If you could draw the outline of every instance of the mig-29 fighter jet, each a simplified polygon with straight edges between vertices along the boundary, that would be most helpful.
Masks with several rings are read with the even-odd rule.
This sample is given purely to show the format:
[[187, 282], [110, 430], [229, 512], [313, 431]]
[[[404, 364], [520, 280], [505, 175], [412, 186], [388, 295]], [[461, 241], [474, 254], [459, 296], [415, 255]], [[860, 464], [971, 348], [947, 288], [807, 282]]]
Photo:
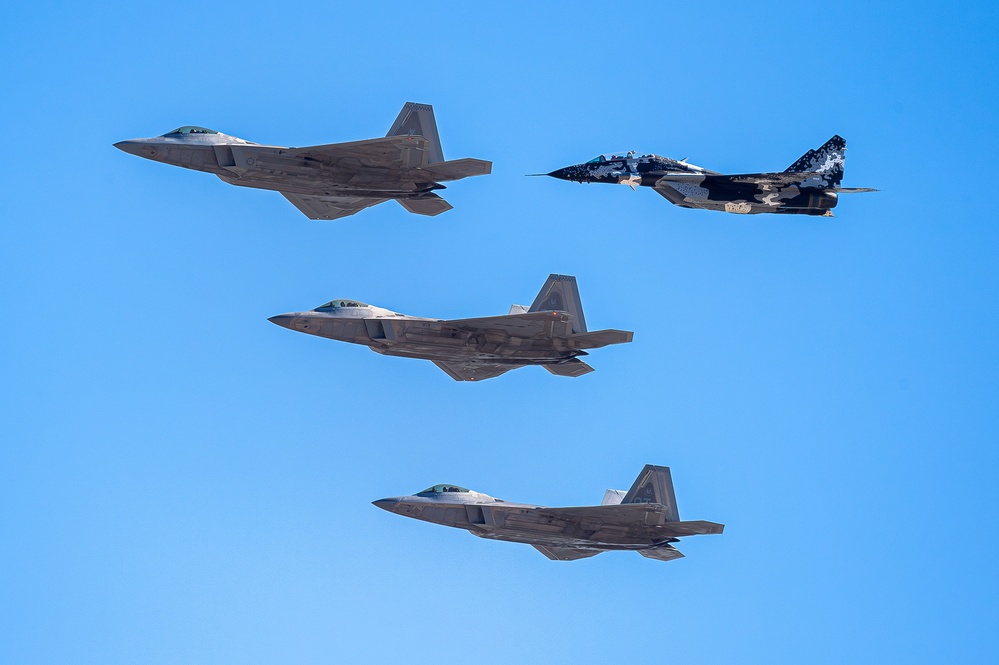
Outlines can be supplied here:
[[607, 489], [601, 506], [554, 508], [508, 502], [454, 485], [436, 485], [415, 495], [382, 499], [372, 503], [378, 507], [404, 516], [463, 529], [483, 538], [531, 544], [549, 559], [565, 561], [591, 557], [608, 550], [635, 550], [644, 557], [666, 561], [684, 557], [671, 545], [684, 536], [722, 533], [725, 525], [704, 521], [680, 521], [669, 467], [646, 465], [628, 492]]
[[652, 154], [636, 155], [634, 151], [602, 155], [588, 162], [552, 171], [545, 175], [574, 182], [626, 184], [634, 190], [636, 186], [650, 187], [671, 202], [681, 207], [708, 209], [740, 214], [777, 213], [833, 216], [832, 209], [838, 203], [838, 194], [877, 191], [869, 188], [841, 188], [840, 183], [843, 176], [846, 142], [837, 134], [817, 150], [810, 150], [783, 172], [727, 175], [705, 169], [686, 162]]
[[491, 162], [475, 159], [444, 160], [432, 106], [410, 102], [405, 105], [385, 138], [294, 148], [258, 144], [201, 127], [185, 126], [156, 138], [122, 141], [113, 145], [123, 151], [157, 161], [214, 174], [229, 184], [278, 191], [310, 219], [332, 220], [352, 215], [368, 207], [393, 199], [410, 212], [433, 217], [453, 207], [433, 191], [446, 188], [441, 182], [491, 173]]
[[365, 345], [377, 353], [430, 360], [456, 381], [475, 381], [496, 377], [510, 370], [528, 365], [540, 365], [553, 374], [574, 377], [595, 371], [577, 357], [587, 355], [587, 350], [632, 341], [633, 332], [615, 330], [587, 331], [575, 277], [552, 274], [530, 308], [514, 304], [507, 315], [480, 318], [447, 320], [409, 316], [349, 299], [333, 300], [311, 311], [291, 313], [270, 317], [271, 322], [289, 329], [331, 339]]

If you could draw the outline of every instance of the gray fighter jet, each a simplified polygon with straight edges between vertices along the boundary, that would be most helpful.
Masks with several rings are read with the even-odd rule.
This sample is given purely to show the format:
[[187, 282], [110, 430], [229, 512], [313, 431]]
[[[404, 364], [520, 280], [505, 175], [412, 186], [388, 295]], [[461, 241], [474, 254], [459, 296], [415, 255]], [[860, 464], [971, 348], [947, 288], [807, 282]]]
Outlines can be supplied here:
[[833, 216], [832, 209], [838, 204], [838, 194], [878, 191], [870, 188], [840, 188], [844, 170], [846, 141], [837, 134], [817, 150], [810, 150], [783, 172], [727, 175], [705, 169], [686, 162], [652, 154], [636, 155], [634, 151], [605, 154], [587, 162], [559, 169], [543, 175], [583, 183], [609, 183], [650, 187], [671, 202], [681, 207], [706, 209], [741, 214], [776, 213]]
[[611, 550], [635, 550], [644, 557], [666, 561], [684, 557], [671, 545], [684, 536], [722, 533], [725, 525], [704, 521], [680, 521], [669, 467], [646, 465], [627, 493], [620, 490], [607, 490], [600, 506], [554, 508], [508, 502], [454, 485], [436, 485], [415, 495], [382, 499], [372, 503], [378, 507], [404, 516], [463, 529], [483, 538], [531, 544], [549, 559], [566, 561], [590, 557]]
[[595, 370], [577, 357], [587, 355], [587, 350], [632, 341], [633, 332], [615, 330], [587, 331], [575, 277], [552, 274], [530, 308], [514, 304], [507, 315], [480, 318], [448, 320], [409, 316], [349, 299], [335, 299], [311, 311], [291, 313], [270, 317], [271, 322], [289, 329], [331, 339], [365, 345], [381, 354], [431, 360], [456, 381], [474, 381], [496, 377], [510, 370], [527, 365], [540, 365], [555, 375], [575, 377]]
[[385, 138], [294, 148], [258, 144], [201, 127], [185, 126], [159, 137], [124, 141], [113, 144], [123, 151], [157, 161], [214, 174], [230, 184], [278, 191], [310, 219], [332, 220], [352, 215], [368, 207], [393, 199], [411, 213], [433, 216], [453, 208], [433, 191], [446, 188], [441, 182], [491, 173], [491, 162], [475, 159], [444, 160], [432, 106], [410, 102], [405, 105]]

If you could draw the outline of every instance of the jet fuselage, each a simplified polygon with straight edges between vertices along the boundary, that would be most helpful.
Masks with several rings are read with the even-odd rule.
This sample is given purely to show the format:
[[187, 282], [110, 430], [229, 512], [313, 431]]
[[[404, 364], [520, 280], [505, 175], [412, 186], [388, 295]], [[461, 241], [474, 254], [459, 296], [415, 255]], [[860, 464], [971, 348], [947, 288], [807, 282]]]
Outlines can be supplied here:
[[639, 186], [653, 187], [667, 173], [711, 174], [712, 172], [686, 162], [651, 154], [636, 156], [631, 152], [626, 153], [610, 153], [584, 163], [558, 169], [547, 174], [552, 177], [574, 182], [589, 183], [624, 184], [632, 187]]
[[304, 154], [299, 149], [258, 144], [221, 133], [190, 133], [124, 141], [114, 144], [121, 150], [147, 159], [194, 170], [211, 173], [233, 185], [313, 196], [350, 196], [378, 198], [406, 198], [416, 194], [445, 189], [445, 185], [429, 180], [414, 180], [412, 171], [368, 166], [356, 161], [342, 160], [334, 165]]
[[311, 311], [284, 314], [269, 318], [271, 322], [299, 332], [364, 345], [381, 354], [430, 360], [454, 379], [460, 381], [477, 381], [495, 377], [521, 366], [540, 365], [553, 374], [575, 378], [595, 370], [577, 358], [591, 349], [631, 342], [633, 335], [630, 331], [612, 330], [587, 331], [575, 277], [553, 274], [547, 280], [531, 306], [513, 305], [507, 315], [448, 320], [409, 316], [349, 299], [336, 299]]
[[817, 150], [810, 150], [783, 172], [728, 175], [708, 170], [689, 163], [651, 154], [636, 156], [634, 152], [606, 154], [584, 163], [561, 168], [546, 174], [552, 177], [575, 182], [623, 184], [632, 187], [649, 187], [674, 204], [681, 207], [706, 209], [741, 214], [775, 213], [832, 216], [831, 210], [837, 205], [839, 193], [874, 191], [868, 188], [840, 188], [845, 158], [846, 142], [842, 137], [834, 136]]
[[390, 512], [432, 523], [464, 529], [477, 536], [495, 540], [560, 547], [583, 547], [607, 550], [627, 550], [644, 549], [680, 541], [676, 538], [657, 534], [653, 527], [665, 524], [664, 507], [650, 503], [643, 507], [648, 523], [632, 523], [623, 516], [627, 509], [614, 506], [598, 506], [604, 519], [589, 517], [581, 520], [563, 519], [546, 514], [544, 506], [506, 502], [477, 492], [460, 492], [422, 493], [413, 496], [393, 497], [374, 501], [375, 505]]
[[492, 162], [470, 158], [445, 161], [432, 106], [407, 101], [384, 138], [293, 148], [258, 144], [202, 127], [184, 126], [158, 137], [121, 141], [114, 146], [128, 153], [168, 164], [211, 173], [233, 185], [277, 191], [311, 220], [333, 220], [351, 216], [367, 208], [392, 200], [411, 213], [432, 217], [453, 208], [434, 191], [446, 188], [440, 183], [490, 173]]
[[669, 469], [647, 464], [628, 492], [608, 490], [601, 505], [558, 508], [508, 502], [454, 485], [436, 485], [411, 496], [390, 497], [373, 502], [376, 506], [393, 513], [446, 526], [464, 529], [482, 538], [530, 544], [552, 560], [573, 560], [593, 556], [608, 550], [634, 550], [648, 558], [668, 561], [684, 556], [670, 545], [685, 536], [723, 533], [724, 526], [713, 522], [680, 520]]
[[[445, 361], [474, 359], [491, 363], [530, 364], [556, 363], [587, 353], [572, 346], [571, 338], [551, 337], [552, 333], [570, 335], [565, 329], [565, 316], [557, 312], [548, 313], [552, 325], [537, 327], [537, 335], [520, 336], [497, 330], [465, 330], [447, 326], [445, 320], [408, 316], [368, 305], [355, 307], [321, 308], [312, 311], [296, 312], [270, 317], [270, 321], [289, 329], [330, 339], [364, 345], [379, 353], [386, 355]], [[346, 303], [357, 301], [337, 300]]]

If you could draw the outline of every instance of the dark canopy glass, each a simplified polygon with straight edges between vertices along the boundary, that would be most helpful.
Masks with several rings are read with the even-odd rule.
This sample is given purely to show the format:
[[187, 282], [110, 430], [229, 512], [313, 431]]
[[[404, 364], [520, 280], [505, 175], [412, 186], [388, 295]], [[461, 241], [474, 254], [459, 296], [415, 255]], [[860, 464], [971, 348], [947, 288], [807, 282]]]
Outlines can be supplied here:
[[194, 126], [185, 126], [174, 130], [164, 135], [165, 136], [199, 134], [218, 134], [218, 132], [210, 129]]
[[367, 307], [368, 305], [359, 301], [355, 301], [346, 299], [335, 299], [315, 309], [315, 311], [326, 310], [334, 310], [342, 308], [348, 308]]
[[419, 494], [454, 492], [468, 492], [471, 490], [454, 485], [438, 484], [420, 492]]

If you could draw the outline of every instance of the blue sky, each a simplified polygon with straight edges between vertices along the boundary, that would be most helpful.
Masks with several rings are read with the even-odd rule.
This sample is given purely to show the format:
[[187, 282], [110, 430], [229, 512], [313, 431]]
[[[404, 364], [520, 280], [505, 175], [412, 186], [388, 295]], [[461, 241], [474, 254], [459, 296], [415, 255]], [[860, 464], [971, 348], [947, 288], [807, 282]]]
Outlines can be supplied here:
[[[577, 3], [570, 10], [517, 2], [493, 9], [462, 3], [363, 6], [180, 3], [135, 5], [34, 3], [8, 7], [0, 31], [5, 159], [0, 160], [0, 402], [4, 423], [0, 473], [0, 662], [78, 663], [579, 662], [666, 659], [687, 663], [984, 662], [996, 653], [997, 370], [996, 71], [995, 4], [840, 3], [834, 7], [699, 4], [655, 7]], [[195, 123], [258, 142], [303, 145], [381, 137], [406, 100], [433, 103], [446, 156], [491, 159], [494, 174], [449, 185], [452, 212], [420, 218], [389, 202], [338, 223], [309, 222], [278, 194], [230, 187], [210, 176], [140, 160], [110, 144]], [[531, 300], [550, 272], [577, 275], [589, 327], [635, 330], [635, 342], [593, 352], [594, 373], [571, 381], [531, 367], [479, 384], [456, 384], [432, 365], [288, 332], [265, 319], [343, 296], [422, 316], [467, 317], [494, 314]], [[607, 487], [626, 489], [645, 462], [672, 466], [681, 517], [724, 522], [725, 535], [684, 540], [682, 560], [666, 564], [619, 552], [567, 564], [552, 563], [528, 546], [494, 542], [378, 511], [369, 501], [449, 481], [512, 500], [558, 505], [597, 503]], [[843, 197], [834, 219], [732, 215], [675, 208], [653, 193], [527, 177], [614, 150], [655, 151], [728, 173], [782, 169], [837, 132], [849, 141], [844, 187], [879, 187], [881, 193]]]

